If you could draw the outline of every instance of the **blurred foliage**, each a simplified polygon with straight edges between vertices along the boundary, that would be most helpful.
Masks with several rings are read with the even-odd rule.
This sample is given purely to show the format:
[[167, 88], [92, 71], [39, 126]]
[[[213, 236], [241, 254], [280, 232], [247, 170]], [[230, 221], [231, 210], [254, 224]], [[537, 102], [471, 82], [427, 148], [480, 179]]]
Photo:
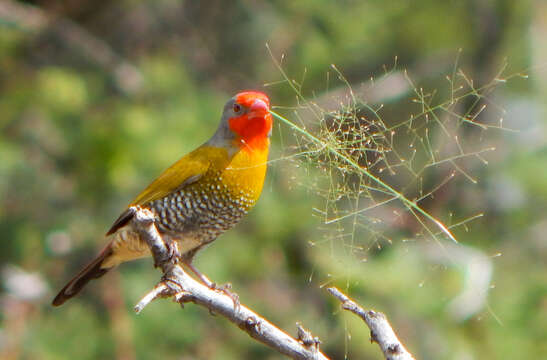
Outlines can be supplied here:
[[[478, 88], [491, 82], [507, 60], [506, 74], [527, 73], [529, 80], [517, 77], [503, 83], [477, 105], [472, 97], [461, 104], [461, 113], [488, 104], [479, 121], [497, 125], [502, 115], [504, 130], [465, 129], [457, 133], [467, 148], [497, 148], [483, 155], [488, 165], [476, 160], [457, 162], [476, 183], [460, 173], [420, 205], [449, 224], [484, 212], [483, 216], [453, 230], [461, 244], [494, 267], [486, 305], [466, 319], [450, 315], [450, 304], [473, 275], [459, 261], [442, 262], [436, 254], [444, 248], [434, 241], [415, 236], [420, 230], [414, 222], [397, 221], [390, 205], [379, 209], [381, 238], [360, 237], [361, 249], [358, 253], [333, 240], [333, 233], [313, 211], [325, 204], [309, 184], [319, 173], [302, 169], [302, 163], [284, 160], [290, 157], [295, 135], [285, 127], [276, 125], [268, 179], [260, 203], [236, 229], [224, 235], [197, 258], [197, 266], [218, 283], [231, 282], [243, 302], [293, 334], [297, 320], [322, 339], [322, 349], [332, 358], [381, 359], [378, 347], [368, 344], [369, 331], [356, 317], [343, 313], [319, 285], [337, 284], [364, 306], [385, 312], [411, 352], [421, 359], [534, 358], [547, 351], [547, 211], [547, 131], [546, 126], [547, 70], [547, 6], [542, 0], [388, 1], [208, 1], [89, 1], [0, 1], [0, 229], [3, 239], [0, 255], [0, 358], [11, 359], [117, 358], [122, 359], [252, 359], [281, 358], [222, 319], [192, 305], [184, 309], [158, 300], [136, 318], [131, 307], [160, 277], [149, 259], [127, 264], [90, 286], [81, 296], [57, 310], [48, 305], [54, 293], [103, 246], [102, 235], [133, 197], [168, 165], [207, 139], [216, 127], [223, 103], [240, 89], [253, 88], [265, 90], [286, 117], [295, 117], [296, 97], [265, 48], [267, 42], [289, 77], [302, 85], [303, 95], [318, 102], [344, 86], [329, 66], [335, 63], [356, 92], [391, 70], [408, 69], [416, 90], [436, 91], [436, 103], [450, 99], [446, 75], [452, 76], [458, 55], [458, 65]], [[373, 108], [386, 104], [380, 115], [388, 125], [406, 121], [416, 110], [413, 88], [376, 101]], [[430, 190], [453, 170], [437, 165], [417, 181]], [[406, 179], [395, 174], [389, 181], [404, 189]]]

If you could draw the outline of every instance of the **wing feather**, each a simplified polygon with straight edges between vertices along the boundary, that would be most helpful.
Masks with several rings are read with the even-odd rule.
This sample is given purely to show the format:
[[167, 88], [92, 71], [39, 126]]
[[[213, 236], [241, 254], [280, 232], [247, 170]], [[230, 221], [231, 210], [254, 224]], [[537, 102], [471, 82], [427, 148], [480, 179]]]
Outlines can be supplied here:
[[107, 233], [107, 235], [113, 234], [119, 229], [123, 227], [131, 220], [134, 215], [131, 206], [138, 205], [144, 205], [152, 201], [163, 198], [171, 193], [199, 180], [207, 171], [211, 167], [211, 162], [206, 153], [205, 154], [202, 147], [184, 156], [167, 169], [133, 200], [129, 206], [117, 219]]
[[206, 173], [210, 166], [210, 162], [206, 157], [201, 156], [201, 152], [195, 151], [183, 157], [166, 170], [157, 178], [143, 191], [136, 197], [130, 205], [143, 205], [149, 202], [165, 197], [174, 191], [182, 188], [198, 180]]

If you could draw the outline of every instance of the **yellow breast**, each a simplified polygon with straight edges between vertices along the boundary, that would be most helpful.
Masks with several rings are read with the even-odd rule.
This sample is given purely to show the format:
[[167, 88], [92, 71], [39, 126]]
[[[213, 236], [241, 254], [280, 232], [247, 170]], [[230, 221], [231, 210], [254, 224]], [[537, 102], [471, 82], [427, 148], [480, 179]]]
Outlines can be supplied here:
[[222, 183], [226, 185], [229, 190], [232, 191], [234, 196], [240, 196], [242, 194], [254, 203], [259, 197], [262, 191], [263, 186], [266, 173], [268, 156], [268, 149], [266, 146], [265, 150], [259, 150], [251, 151], [241, 150], [236, 152], [226, 165], [222, 164]]

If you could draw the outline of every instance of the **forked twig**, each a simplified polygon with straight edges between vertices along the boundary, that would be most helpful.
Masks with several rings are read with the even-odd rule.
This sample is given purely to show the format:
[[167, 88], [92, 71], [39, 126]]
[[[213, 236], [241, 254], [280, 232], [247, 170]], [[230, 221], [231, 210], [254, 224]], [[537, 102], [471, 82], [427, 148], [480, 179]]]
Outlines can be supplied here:
[[351, 312], [359, 316], [367, 325], [371, 331], [371, 342], [376, 342], [380, 347], [386, 360], [415, 360], [413, 356], [405, 348], [396, 335], [384, 314], [382, 313], [371, 310], [365, 310], [359, 305], [348, 297], [335, 287], [330, 287], [326, 289], [342, 303], [342, 308]]
[[143, 310], [150, 302], [160, 297], [171, 297], [181, 305], [190, 302], [203, 306], [213, 313], [220, 314], [249, 334], [253, 338], [285, 355], [294, 359], [311, 359], [324, 360], [328, 359], [319, 349], [319, 340], [298, 325], [299, 339], [293, 338], [259, 315], [243, 305], [236, 306], [232, 298], [222, 291], [210, 288], [197, 281], [187, 274], [179, 264], [175, 264], [171, 261], [168, 249], [164, 242], [155, 225], [153, 213], [149, 210], [135, 206], [131, 208], [134, 213], [132, 225], [142, 238], [150, 247], [156, 266], [160, 268], [164, 274], [162, 279], [156, 287], [146, 295], [142, 299], [134, 308], [137, 313]]

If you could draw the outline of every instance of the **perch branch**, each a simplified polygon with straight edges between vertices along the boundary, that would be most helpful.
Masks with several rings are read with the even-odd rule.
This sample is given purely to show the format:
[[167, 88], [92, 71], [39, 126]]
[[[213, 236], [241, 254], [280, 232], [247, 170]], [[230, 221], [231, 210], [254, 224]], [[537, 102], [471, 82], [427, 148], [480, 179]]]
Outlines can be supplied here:
[[351, 312], [359, 316], [367, 325], [371, 331], [371, 342], [376, 342], [380, 347], [386, 360], [414, 360], [414, 358], [406, 349], [397, 337], [391, 326], [383, 313], [372, 311], [374, 310], [365, 310], [335, 287], [329, 287], [327, 290], [342, 303], [342, 308]]
[[148, 210], [135, 206], [131, 208], [134, 214], [132, 221], [132, 226], [147, 243], [151, 250], [156, 266], [162, 270], [163, 274], [162, 281], [135, 306], [135, 310], [138, 314], [154, 299], [162, 297], [171, 297], [181, 305], [191, 302], [207, 308], [210, 312], [221, 315], [249, 334], [253, 338], [285, 355], [294, 359], [328, 359], [319, 349], [319, 340], [297, 324], [299, 336], [295, 339], [265, 319], [242, 304], [236, 306], [232, 298], [220, 290], [207, 287], [188, 275], [179, 264], [174, 264], [171, 260], [168, 249], [161, 236], [158, 232], [154, 223], [154, 215]]

